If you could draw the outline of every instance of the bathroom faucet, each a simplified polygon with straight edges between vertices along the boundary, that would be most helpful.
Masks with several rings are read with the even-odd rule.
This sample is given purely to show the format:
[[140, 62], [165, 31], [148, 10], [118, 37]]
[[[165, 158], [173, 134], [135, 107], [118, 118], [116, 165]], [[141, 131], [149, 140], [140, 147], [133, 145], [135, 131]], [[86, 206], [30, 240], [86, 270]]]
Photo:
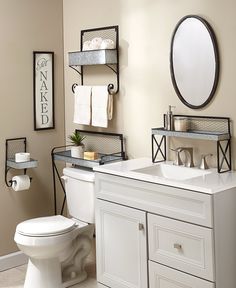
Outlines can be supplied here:
[[189, 167], [194, 167], [193, 156], [193, 148], [191, 147], [181, 147], [177, 148], [180, 150], [181, 153], [182, 151], [185, 152], [185, 161], [184, 166]]
[[170, 150], [174, 151], [176, 154], [175, 161], [174, 159], [173, 165], [179, 166], [183, 165], [183, 163], [180, 157], [180, 152], [182, 151], [181, 148], [174, 149], [170, 148]]

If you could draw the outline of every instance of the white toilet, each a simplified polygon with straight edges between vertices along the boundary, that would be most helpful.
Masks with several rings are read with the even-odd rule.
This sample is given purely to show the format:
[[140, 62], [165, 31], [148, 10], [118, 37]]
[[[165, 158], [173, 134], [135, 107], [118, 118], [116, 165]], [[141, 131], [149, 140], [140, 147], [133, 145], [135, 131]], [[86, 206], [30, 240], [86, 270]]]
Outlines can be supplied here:
[[84, 260], [91, 250], [91, 244], [94, 231], [95, 216], [94, 205], [95, 196], [94, 191], [94, 173], [90, 171], [73, 168], [64, 168], [63, 171], [64, 176], [67, 201], [68, 212], [72, 218], [67, 218], [61, 215], [36, 218], [25, 221], [17, 225], [14, 239], [21, 251], [27, 255], [29, 259], [24, 288], [61, 288], [70, 286], [80, 282], [86, 279], [87, 275], [84, 269]]

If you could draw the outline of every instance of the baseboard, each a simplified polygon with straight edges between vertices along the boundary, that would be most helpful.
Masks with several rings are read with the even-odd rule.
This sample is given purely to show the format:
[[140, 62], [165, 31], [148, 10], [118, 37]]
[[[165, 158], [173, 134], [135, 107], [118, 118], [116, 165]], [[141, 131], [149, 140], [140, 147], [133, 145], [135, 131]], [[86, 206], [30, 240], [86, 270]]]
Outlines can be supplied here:
[[7, 255], [1, 256], [0, 257], [0, 271], [2, 271], [16, 267], [22, 265], [26, 264], [28, 262], [28, 258], [26, 255], [19, 251], [20, 252], [11, 253]]

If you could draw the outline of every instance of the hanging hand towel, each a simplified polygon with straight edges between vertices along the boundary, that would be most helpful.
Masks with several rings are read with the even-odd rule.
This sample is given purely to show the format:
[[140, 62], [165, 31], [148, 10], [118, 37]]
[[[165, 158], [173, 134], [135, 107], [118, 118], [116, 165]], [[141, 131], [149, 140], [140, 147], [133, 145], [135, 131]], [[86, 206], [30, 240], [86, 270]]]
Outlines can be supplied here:
[[112, 100], [113, 100], [112, 95], [109, 95], [107, 88], [107, 86], [96, 86], [92, 87], [92, 125], [94, 126], [107, 128], [108, 126], [108, 120], [111, 120], [112, 118], [113, 105]]
[[74, 90], [74, 123], [86, 125], [90, 125], [91, 121], [91, 86], [76, 86]]

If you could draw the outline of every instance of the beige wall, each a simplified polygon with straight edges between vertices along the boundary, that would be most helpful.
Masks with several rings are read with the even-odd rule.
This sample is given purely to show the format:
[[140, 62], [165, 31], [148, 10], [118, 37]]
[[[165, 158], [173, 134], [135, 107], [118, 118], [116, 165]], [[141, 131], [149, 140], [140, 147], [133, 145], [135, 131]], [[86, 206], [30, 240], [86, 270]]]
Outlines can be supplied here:
[[[236, 6], [235, 1], [231, 0], [224, 2], [217, 0], [180, 0], [176, 1], [170, 0], [102, 0], [98, 1], [92, 0], [64, 0], [64, 35], [65, 57], [66, 129], [66, 136], [76, 127], [72, 122], [73, 106], [73, 100], [71, 90], [71, 86], [78, 78], [73, 70], [69, 69], [67, 63], [67, 51], [79, 50], [79, 38], [80, 30], [84, 29], [118, 24], [120, 29], [120, 75], [121, 91], [115, 98], [115, 116], [108, 130], [123, 132], [127, 140], [127, 150], [130, 158], [151, 155], [150, 128], [162, 125], [162, 114], [166, 112], [169, 104], [176, 106], [175, 114], [228, 116], [236, 121], [235, 106], [235, 97], [236, 93], [235, 80], [235, 68], [236, 56], [235, 51], [236, 41], [235, 35], [236, 19], [234, 13]], [[188, 14], [196, 14], [205, 18], [212, 26], [218, 40], [220, 56], [220, 78], [217, 92], [212, 102], [206, 108], [199, 110], [192, 110], [182, 104], [176, 95], [171, 82], [169, 67], [169, 54], [172, 31], [179, 19]], [[195, 145], [195, 154], [198, 161], [200, 153], [210, 151], [215, 153], [215, 145], [205, 142], [192, 142], [188, 141], [185, 145]], [[105, 78], [96, 80], [90, 78], [90, 68], [87, 83], [93, 84], [97, 81], [102, 84], [107, 82]], [[172, 141], [171, 146], [182, 145], [183, 139]], [[94, 72], [99, 79], [96, 68]], [[232, 132], [235, 136], [235, 126]]]
[[[62, 1], [58, 0], [20, 0], [0, 0], [0, 33], [1, 37], [0, 52], [0, 61], [1, 65], [0, 74], [1, 83], [0, 94], [1, 103], [0, 108], [0, 129], [1, 133], [0, 146], [0, 169], [1, 173], [0, 182], [0, 191], [1, 195], [0, 208], [0, 255], [4, 255], [16, 251], [17, 248], [13, 240], [16, 225], [23, 220], [34, 217], [52, 214], [53, 210], [52, 197], [53, 193], [52, 188], [52, 178], [50, 156], [50, 151], [53, 146], [64, 144], [64, 115], [63, 70], [63, 40]], [[33, 130], [33, 53], [34, 50], [49, 51], [55, 51], [55, 109], [56, 129], [52, 130], [37, 132]], [[28, 150], [35, 159], [39, 159], [39, 168], [27, 170], [33, 178], [32, 184], [29, 191], [15, 192], [6, 187], [4, 180], [5, 146], [5, 138], [23, 137], [26, 136], [28, 143]]]

